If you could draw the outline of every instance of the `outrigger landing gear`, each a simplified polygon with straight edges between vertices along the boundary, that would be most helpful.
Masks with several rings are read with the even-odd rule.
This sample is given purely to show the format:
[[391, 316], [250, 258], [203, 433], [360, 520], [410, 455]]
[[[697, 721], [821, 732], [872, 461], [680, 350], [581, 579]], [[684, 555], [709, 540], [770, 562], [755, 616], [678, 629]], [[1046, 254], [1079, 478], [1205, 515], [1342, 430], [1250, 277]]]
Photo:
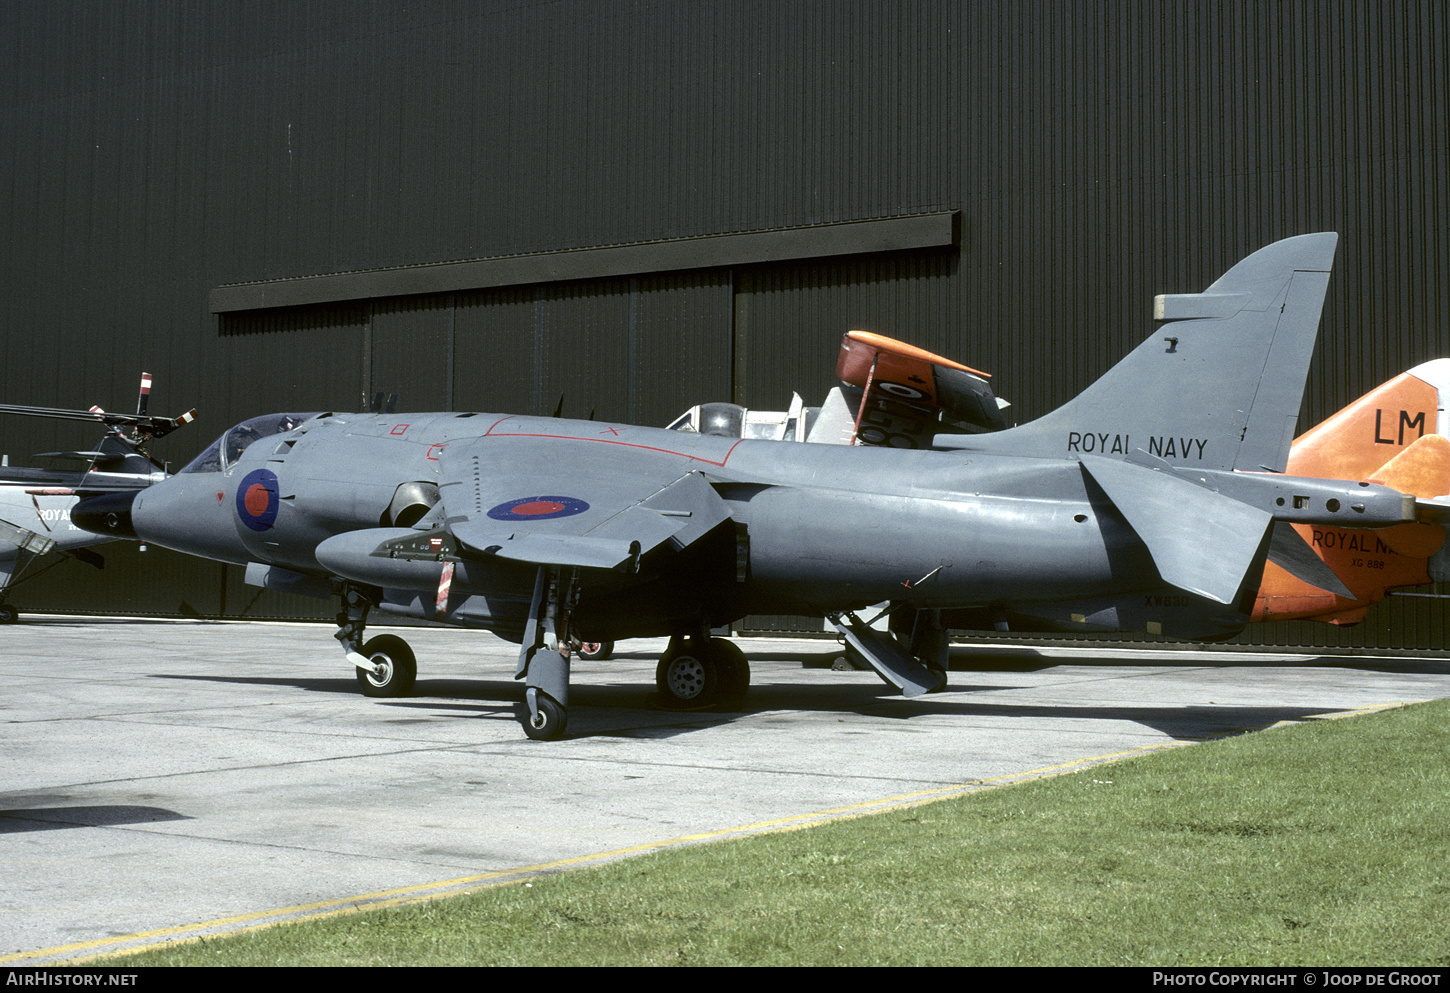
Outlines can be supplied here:
[[612, 655], [614, 647], [614, 641], [590, 642], [579, 642], [576, 647], [572, 641], [570, 646], [574, 646], [574, 654], [587, 661], [601, 661], [608, 660]]
[[337, 615], [338, 632], [334, 636], [341, 642], [347, 660], [354, 665], [359, 688], [365, 696], [381, 698], [401, 697], [410, 694], [416, 679], [416, 657], [407, 642], [395, 635], [381, 635], [362, 643], [362, 636], [372, 603], [358, 588], [346, 584], [342, 592], [343, 608]]
[[750, 676], [749, 665], [743, 653], [734, 643], [722, 638], [712, 638], [703, 632], [695, 635], [673, 637], [657, 667], [656, 678], [660, 703], [665, 709], [696, 710], [719, 706], [729, 709], [737, 707], [748, 689]]

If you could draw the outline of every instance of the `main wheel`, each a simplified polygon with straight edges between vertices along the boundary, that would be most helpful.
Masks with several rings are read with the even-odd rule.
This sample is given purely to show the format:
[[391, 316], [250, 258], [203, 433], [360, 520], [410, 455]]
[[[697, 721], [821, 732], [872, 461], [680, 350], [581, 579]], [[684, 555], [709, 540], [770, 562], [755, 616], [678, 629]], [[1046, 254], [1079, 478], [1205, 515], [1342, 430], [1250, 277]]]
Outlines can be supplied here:
[[747, 692], [750, 679], [750, 671], [748, 661], [739, 647], [729, 640], [722, 638], [712, 638], [709, 643], [710, 651], [715, 657], [719, 675], [719, 701], [723, 706], [733, 709], [738, 707]]
[[355, 671], [359, 687], [365, 696], [382, 698], [403, 697], [412, 691], [416, 677], [416, 660], [413, 651], [402, 638], [392, 635], [380, 635], [366, 642], [361, 653], [381, 669], [377, 674], [359, 668]]
[[602, 661], [610, 658], [614, 648], [614, 642], [610, 641], [600, 642], [583, 642], [578, 649], [577, 653], [580, 658], [590, 661]]
[[562, 738], [567, 724], [567, 714], [565, 708], [546, 694], [539, 692], [536, 698], [539, 713], [536, 718], [526, 712], [523, 724], [526, 736], [533, 740], [553, 741]]
[[932, 662], [924, 662], [928, 670], [938, 681], [937, 685], [927, 692], [936, 693], [942, 692], [948, 689], [948, 672]]
[[670, 709], [703, 709], [714, 704], [718, 697], [719, 671], [715, 660], [710, 653], [682, 650], [674, 654], [667, 653], [659, 662], [656, 673], [657, 685], [662, 705]]

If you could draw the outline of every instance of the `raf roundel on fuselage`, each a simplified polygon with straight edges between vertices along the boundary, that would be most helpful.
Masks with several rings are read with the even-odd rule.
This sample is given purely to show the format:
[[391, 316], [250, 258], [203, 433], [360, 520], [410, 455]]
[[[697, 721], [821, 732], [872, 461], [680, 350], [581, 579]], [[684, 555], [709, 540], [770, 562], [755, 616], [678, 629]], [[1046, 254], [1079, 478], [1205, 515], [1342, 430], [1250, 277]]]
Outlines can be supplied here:
[[276, 521], [279, 504], [279, 479], [271, 470], [260, 468], [248, 473], [236, 490], [236, 509], [239, 518], [244, 525], [255, 531], [264, 531], [270, 529]]

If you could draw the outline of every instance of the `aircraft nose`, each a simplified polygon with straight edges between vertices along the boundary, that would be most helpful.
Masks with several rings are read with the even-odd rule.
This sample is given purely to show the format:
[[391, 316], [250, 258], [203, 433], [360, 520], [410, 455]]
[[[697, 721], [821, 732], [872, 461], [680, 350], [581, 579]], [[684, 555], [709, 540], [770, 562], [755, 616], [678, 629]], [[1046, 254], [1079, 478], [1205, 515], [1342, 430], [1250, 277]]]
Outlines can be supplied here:
[[139, 491], [120, 493], [110, 493], [89, 497], [79, 501], [71, 511], [71, 522], [77, 527], [106, 537], [138, 539], [132, 523], [132, 507]]

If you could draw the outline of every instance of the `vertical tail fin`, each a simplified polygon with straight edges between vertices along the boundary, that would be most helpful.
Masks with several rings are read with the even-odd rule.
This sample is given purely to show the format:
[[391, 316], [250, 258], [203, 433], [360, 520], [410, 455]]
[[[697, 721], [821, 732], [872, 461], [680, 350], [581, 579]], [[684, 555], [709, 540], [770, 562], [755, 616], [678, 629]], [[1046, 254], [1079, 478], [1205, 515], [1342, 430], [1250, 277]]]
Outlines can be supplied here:
[[1287, 470], [1290, 474], [1323, 478], [1365, 480], [1420, 439], [1431, 434], [1450, 435], [1450, 424], [1445, 424], [1447, 403], [1450, 399], [1450, 359], [1438, 359], [1420, 365], [1375, 388], [1294, 440]]
[[1012, 454], [1071, 458], [1083, 454], [1126, 457], [1139, 449], [1173, 464], [1198, 468], [1282, 471], [1286, 466], [1338, 237], [1334, 232], [1293, 237], [1267, 246], [1239, 262], [1201, 294], [1160, 295], [1155, 301], [1155, 319], [1160, 322], [1152, 335], [1074, 400], [1037, 421], [1001, 432], [952, 440], [951, 446]]

